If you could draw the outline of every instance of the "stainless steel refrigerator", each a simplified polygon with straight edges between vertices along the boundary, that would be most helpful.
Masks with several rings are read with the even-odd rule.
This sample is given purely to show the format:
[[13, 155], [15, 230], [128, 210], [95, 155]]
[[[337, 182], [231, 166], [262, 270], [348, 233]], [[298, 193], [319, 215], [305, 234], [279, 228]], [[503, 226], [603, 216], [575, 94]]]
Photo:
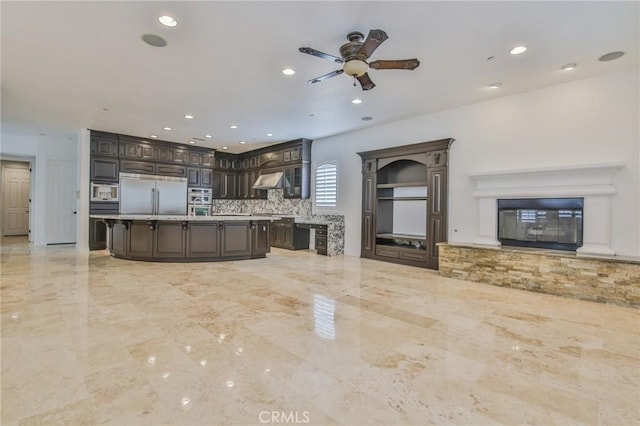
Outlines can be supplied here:
[[187, 178], [125, 173], [120, 173], [120, 214], [178, 215], [187, 215]]

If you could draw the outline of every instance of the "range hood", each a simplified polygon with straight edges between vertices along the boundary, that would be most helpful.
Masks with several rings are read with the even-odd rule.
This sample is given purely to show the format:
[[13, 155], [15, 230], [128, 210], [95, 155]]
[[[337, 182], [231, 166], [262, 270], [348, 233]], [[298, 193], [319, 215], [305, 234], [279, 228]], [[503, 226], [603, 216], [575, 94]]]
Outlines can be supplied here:
[[275, 172], [271, 173], [264, 174], [258, 177], [258, 178], [252, 187], [252, 189], [266, 189], [283, 188], [283, 172]]

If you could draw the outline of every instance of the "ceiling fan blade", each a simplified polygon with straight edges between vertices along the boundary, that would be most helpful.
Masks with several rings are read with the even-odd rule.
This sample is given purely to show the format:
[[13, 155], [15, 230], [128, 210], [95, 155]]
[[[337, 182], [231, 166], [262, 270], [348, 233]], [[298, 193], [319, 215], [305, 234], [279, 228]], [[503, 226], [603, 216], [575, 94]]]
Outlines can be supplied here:
[[385, 31], [378, 29], [371, 29], [366, 39], [361, 47], [357, 53], [366, 57], [364, 58], [369, 58], [381, 43], [385, 41], [388, 37]]
[[360, 83], [363, 91], [374, 89], [375, 85], [372, 81], [368, 75], [368, 73], [364, 73], [364, 74], [358, 77], [356, 77], [357, 79]]
[[305, 53], [314, 56], [322, 58], [331, 60], [337, 63], [343, 63], [342, 59], [338, 57], [324, 53], [309, 47], [303, 47], [299, 48], [300, 53]]
[[415, 58], [411, 59], [401, 60], [380, 60], [374, 61], [369, 63], [369, 67], [373, 69], [399, 69], [412, 70], [418, 67], [420, 64], [419, 60]]
[[340, 69], [318, 77], [308, 81], [310, 83], [317, 83], [330, 78], [334, 77], [343, 73], [344, 71]]

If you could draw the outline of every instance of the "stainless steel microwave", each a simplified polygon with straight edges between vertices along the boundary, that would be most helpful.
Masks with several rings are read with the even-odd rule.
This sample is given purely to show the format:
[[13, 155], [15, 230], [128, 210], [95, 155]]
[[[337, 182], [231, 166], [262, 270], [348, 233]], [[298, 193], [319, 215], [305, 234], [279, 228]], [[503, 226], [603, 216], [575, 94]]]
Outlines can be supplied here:
[[207, 216], [211, 215], [211, 206], [209, 205], [195, 205], [191, 204], [189, 205], [188, 206], [188, 212], [189, 216]]
[[90, 201], [100, 201], [115, 202], [119, 201], [119, 184], [109, 184], [91, 183], [91, 194]]

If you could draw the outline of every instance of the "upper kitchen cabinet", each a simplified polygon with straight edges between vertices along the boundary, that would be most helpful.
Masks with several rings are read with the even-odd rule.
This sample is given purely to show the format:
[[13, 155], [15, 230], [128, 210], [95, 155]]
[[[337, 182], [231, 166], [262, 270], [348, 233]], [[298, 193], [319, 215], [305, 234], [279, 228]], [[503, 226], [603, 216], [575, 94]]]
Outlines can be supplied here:
[[202, 162], [202, 157], [201, 153], [197, 152], [190, 151], [188, 154], [188, 164], [191, 166], [201, 166]]
[[90, 180], [94, 182], [118, 182], [119, 176], [119, 161], [117, 158], [107, 157], [101, 157], [92, 155], [90, 161]]
[[202, 153], [201, 156], [201, 164], [203, 167], [207, 167], [212, 168], [215, 166], [215, 158], [213, 153]]
[[236, 173], [230, 172], [217, 172], [213, 171], [211, 177], [212, 185], [212, 197], [215, 199], [233, 199], [237, 198], [236, 186], [237, 178]]
[[157, 146], [157, 160], [160, 162], [165, 162], [169, 163], [173, 162], [174, 155], [174, 151], [176, 151], [172, 148], [163, 146], [159, 146], [158, 148]]
[[126, 158], [148, 160], [157, 160], [157, 147], [145, 141], [123, 136], [120, 136], [119, 151], [121, 158]]
[[96, 155], [114, 157], [118, 157], [118, 140], [117, 135], [106, 133], [91, 131], [90, 142], [90, 151], [91, 155]]

